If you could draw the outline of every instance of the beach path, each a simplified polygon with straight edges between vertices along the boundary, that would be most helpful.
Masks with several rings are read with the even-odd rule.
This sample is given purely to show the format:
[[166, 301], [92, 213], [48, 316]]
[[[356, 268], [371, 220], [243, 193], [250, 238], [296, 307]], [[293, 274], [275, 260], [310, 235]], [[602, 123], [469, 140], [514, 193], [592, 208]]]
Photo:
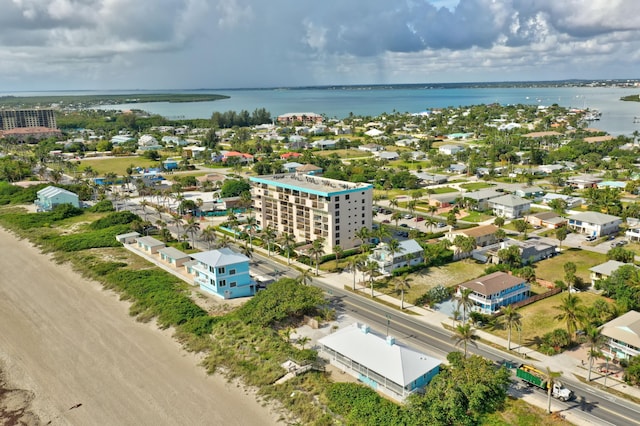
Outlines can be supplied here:
[[139, 323], [128, 314], [128, 303], [120, 301], [115, 293], [103, 290], [98, 283], [86, 280], [65, 265], [57, 265], [26, 241], [20, 241], [0, 228], [0, 272], [0, 355], [8, 382], [14, 387], [32, 392], [35, 396], [30, 409], [39, 416], [43, 423], [81, 425], [269, 425], [277, 424], [275, 414], [256, 400], [253, 394], [217, 376], [208, 376], [194, 355], [183, 351], [167, 331], [160, 330], [150, 324]]

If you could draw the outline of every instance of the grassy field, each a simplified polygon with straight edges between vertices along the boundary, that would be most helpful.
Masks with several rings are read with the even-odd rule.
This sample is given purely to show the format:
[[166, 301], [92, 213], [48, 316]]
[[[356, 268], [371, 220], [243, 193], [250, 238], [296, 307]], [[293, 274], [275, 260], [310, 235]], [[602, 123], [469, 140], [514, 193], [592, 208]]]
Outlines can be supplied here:
[[461, 220], [477, 223], [492, 219], [494, 217], [493, 216], [476, 211], [471, 211], [468, 215], [461, 217]]
[[355, 158], [366, 157], [371, 157], [374, 155], [371, 153], [353, 148], [351, 149], [337, 149], [331, 150], [315, 151], [314, 154], [321, 157], [327, 157], [333, 154], [337, 154], [341, 159]]
[[431, 190], [433, 194], [438, 194], [449, 193], [458, 192], [458, 190], [454, 188], [446, 186], [444, 187], [432, 188]]
[[[557, 320], [556, 316], [561, 312], [555, 307], [561, 304], [568, 293], [564, 292], [536, 302], [521, 308], [517, 311], [522, 315], [522, 342], [526, 345], [536, 347], [538, 338], [551, 331], [557, 328], [561, 328], [566, 329], [566, 323]], [[576, 294], [583, 305], [589, 306], [602, 297], [588, 292], [581, 292]], [[488, 331], [505, 339], [507, 338], [507, 330], [497, 329]], [[520, 336], [516, 333], [512, 332], [512, 343], [518, 343]]]
[[607, 259], [605, 254], [598, 253], [574, 248], [564, 249], [560, 255], [539, 262], [535, 264], [536, 274], [539, 278], [553, 282], [559, 279], [564, 279], [564, 263], [573, 262], [577, 268], [576, 275], [586, 281], [589, 281], [590, 277], [589, 269], [594, 266], [606, 261]]
[[521, 399], [508, 398], [504, 410], [499, 412], [494, 413], [488, 416], [484, 424], [495, 426], [508, 426], [512, 425], [525, 426], [559, 426], [570, 425], [572, 424], [556, 416], [548, 415], [545, 410], [534, 406], [527, 403]]
[[120, 176], [126, 175], [126, 169], [131, 166], [144, 168], [153, 167], [159, 167], [159, 162], [139, 157], [116, 157], [114, 158], [86, 159], [80, 161], [79, 170], [82, 171], [85, 167], [89, 166], [97, 172], [99, 176], [104, 176], [105, 173], [112, 172]]
[[465, 189], [469, 191], [479, 190], [480, 189], [489, 188], [495, 186], [495, 184], [484, 182], [469, 182], [471, 183], [460, 184], [460, 187]]

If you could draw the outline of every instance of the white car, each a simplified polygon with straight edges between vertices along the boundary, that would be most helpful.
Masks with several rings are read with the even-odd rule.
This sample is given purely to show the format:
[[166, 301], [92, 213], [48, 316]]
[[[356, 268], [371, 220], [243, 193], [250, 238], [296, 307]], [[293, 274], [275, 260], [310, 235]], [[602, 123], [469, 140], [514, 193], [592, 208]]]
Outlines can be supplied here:
[[597, 238], [598, 237], [594, 235], [590, 235], [586, 237], [586, 241], [591, 242], [596, 240]]

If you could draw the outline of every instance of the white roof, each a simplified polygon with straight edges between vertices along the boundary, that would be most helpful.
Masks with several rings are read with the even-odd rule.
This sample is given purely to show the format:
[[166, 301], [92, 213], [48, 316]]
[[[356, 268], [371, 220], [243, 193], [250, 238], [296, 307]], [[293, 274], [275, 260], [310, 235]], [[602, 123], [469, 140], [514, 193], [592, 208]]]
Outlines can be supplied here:
[[413, 239], [410, 239], [402, 241], [399, 244], [400, 250], [397, 254], [404, 255], [419, 252], [420, 254], [423, 250], [423, 249], [417, 241]]
[[640, 348], [640, 313], [632, 310], [617, 318], [607, 323], [602, 326], [601, 333], [605, 336], [612, 338], [630, 345], [636, 348]]
[[585, 212], [577, 213], [571, 216], [570, 215], [570, 219], [593, 224], [601, 225], [617, 221], [621, 221], [621, 218], [616, 216], [606, 214], [598, 212], [589, 211]]
[[222, 248], [194, 254], [191, 254], [191, 257], [196, 260], [210, 266], [223, 266], [236, 264], [249, 261], [248, 257], [240, 253], [237, 253], [226, 247]]
[[440, 365], [440, 361], [403, 345], [397, 343], [389, 344], [384, 337], [370, 331], [365, 333], [362, 328], [367, 327], [355, 322], [350, 326], [344, 328], [319, 340], [319, 343], [335, 351], [404, 387]]
[[530, 201], [515, 195], [508, 194], [499, 197], [493, 198], [489, 200], [490, 204], [496, 204], [505, 206], [510, 207], [525, 205], [529, 205]]
[[[622, 266], [627, 265], [626, 263], [621, 262], [613, 260], [608, 260], [608, 261], [590, 268], [589, 270], [596, 273], [607, 276], [611, 276], [616, 270]], [[637, 268], [638, 267], [632, 264], [628, 265], [632, 265]]]
[[71, 195], [77, 197], [77, 194], [74, 193], [70, 191], [60, 188], [52, 186], [47, 186], [37, 192], [38, 197], [53, 197], [62, 194]]

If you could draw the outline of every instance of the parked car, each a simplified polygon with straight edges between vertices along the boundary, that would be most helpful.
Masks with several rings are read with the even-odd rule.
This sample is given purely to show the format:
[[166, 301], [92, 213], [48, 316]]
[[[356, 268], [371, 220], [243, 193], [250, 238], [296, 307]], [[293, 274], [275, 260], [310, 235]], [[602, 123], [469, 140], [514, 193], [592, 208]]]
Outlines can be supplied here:
[[404, 219], [412, 219], [413, 217], [414, 216], [410, 214], [406, 214], [402, 217], [404, 217]]
[[586, 237], [586, 241], [591, 242], [596, 240], [598, 238], [594, 235], [590, 235]]
[[446, 224], [442, 222], [438, 222], [436, 226], [437, 228], [441, 228], [446, 227]]
[[407, 228], [409, 227], [408, 224], [404, 223], [403, 223], [399, 225], [400, 227]]
[[383, 219], [381, 223], [385, 224], [389, 224], [390, 222], [391, 221], [387, 219]]
[[416, 222], [420, 222], [425, 220], [424, 217], [422, 217], [418, 216], [417, 218], [416, 216]]

